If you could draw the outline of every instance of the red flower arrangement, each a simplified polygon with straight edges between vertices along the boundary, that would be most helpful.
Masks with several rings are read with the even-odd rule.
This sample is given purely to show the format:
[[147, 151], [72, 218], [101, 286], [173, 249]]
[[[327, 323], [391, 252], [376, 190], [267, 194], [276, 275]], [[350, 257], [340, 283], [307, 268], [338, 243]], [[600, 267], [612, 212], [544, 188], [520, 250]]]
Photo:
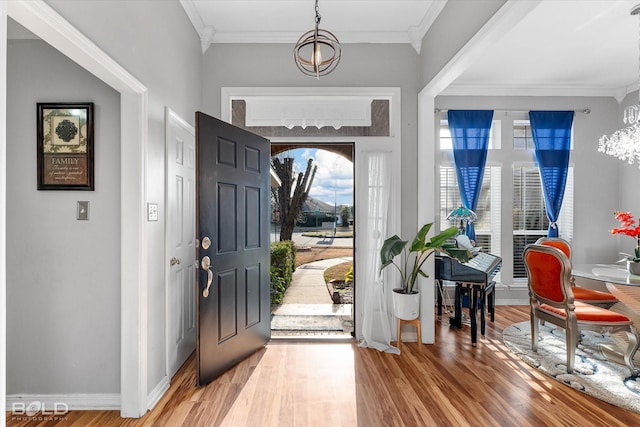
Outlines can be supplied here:
[[622, 254], [626, 255], [628, 260], [636, 262], [640, 262], [640, 221], [638, 224], [630, 212], [624, 212], [616, 211], [614, 214], [615, 219], [621, 223], [621, 227], [615, 228], [611, 230], [611, 234], [624, 234], [635, 238], [636, 240], [635, 257], [628, 254]]

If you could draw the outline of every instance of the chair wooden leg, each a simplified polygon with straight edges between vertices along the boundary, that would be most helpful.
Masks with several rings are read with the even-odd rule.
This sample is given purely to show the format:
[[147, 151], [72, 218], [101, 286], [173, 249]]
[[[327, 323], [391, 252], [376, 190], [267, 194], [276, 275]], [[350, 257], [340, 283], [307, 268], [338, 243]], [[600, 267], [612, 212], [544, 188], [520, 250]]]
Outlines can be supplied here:
[[566, 339], [567, 355], [567, 373], [572, 373], [574, 369], [576, 348], [578, 344], [578, 338], [581, 332], [577, 329], [577, 325], [571, 327], [567, 325], [565, 328]]
[[538, 329], [539, 321], [532, 312], [531, 314], [531, 343], [532, 351], [537, 352], [538, 348]]

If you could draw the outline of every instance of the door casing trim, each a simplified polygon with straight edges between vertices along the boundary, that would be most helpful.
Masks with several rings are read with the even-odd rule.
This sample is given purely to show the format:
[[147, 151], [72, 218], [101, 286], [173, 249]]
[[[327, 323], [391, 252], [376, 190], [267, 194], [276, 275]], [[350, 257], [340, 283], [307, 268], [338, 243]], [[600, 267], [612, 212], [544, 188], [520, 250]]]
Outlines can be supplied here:
[[[222, 87], [221, 92], [221, 120], [231, 123], [231, 106], [233, 100], [248, 97], [256, 98], [263, 97], [296, 96], [302, 98], [306, 96], [310, 98], [317, 96], [343, 98], [347, 97], [356, 98], [361, 97], [369, 99], [388, 99], [390, 103], [389, 136], [379, 137], [348, 136], [332, 137], [275, 137], [269, 138], [272, 142], [287, 143], [299, 142], [304, 143], [354, 143], [355, 161], [362, 150], [379, 150], [392, 152], [392, 193], [396, 198], [390, 205], [388, 232], [392, 234], [400, 234], [401, 226], [400, 198], [401, 187], [401, 89], [397, 87]], [[355, 311], [354, 315], [356, 339], [362, 340], [362, 310], [364, 306], [363, 293], [356, 292]], [[354, 177], [354, 201], [361, 199], [360, 193], [367, 190], [367, 184], [358, 179], [363, 175], [358, 173], [357, 168]], [[357, 243], [365, 236], [356, 234], [354, 243], [355, 277], [365, 277], [358, 271], [366, 266], [364, 262], [358, 262], [357, 246], [362, 246]], [[366, 214], [366, 210], [356, 208], [355, 223], [359, 223], [361, 215]]]

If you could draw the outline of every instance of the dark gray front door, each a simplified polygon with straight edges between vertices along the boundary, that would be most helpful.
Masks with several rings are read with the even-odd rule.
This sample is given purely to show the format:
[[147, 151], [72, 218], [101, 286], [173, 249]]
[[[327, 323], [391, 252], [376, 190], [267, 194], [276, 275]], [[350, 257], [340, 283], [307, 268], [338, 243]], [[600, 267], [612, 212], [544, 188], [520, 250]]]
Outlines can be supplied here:
[[196, 117], [197, 173], [197, 221], [199, 282], [197, 301], [197, 362], [198, 386], [206, 384], [263, 346], [270, 339], [270, 245], [268, 232], [270, 179], [270, 146], [268, 140], [197, 111]]

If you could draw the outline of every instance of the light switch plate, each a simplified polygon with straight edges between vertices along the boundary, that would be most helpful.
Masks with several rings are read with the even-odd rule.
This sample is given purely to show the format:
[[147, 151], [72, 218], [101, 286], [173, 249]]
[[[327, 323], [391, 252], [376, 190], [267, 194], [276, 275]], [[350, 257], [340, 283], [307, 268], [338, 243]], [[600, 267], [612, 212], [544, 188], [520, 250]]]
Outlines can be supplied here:
[[148, 208], [148, 221], [158, 221], [158, 205], [155, 203], [149, 203], [147, 204]]
[[88, 220], [89, 212], [89, 202], [87, 201], [78, 201], [77, 204], [77, 220]]

